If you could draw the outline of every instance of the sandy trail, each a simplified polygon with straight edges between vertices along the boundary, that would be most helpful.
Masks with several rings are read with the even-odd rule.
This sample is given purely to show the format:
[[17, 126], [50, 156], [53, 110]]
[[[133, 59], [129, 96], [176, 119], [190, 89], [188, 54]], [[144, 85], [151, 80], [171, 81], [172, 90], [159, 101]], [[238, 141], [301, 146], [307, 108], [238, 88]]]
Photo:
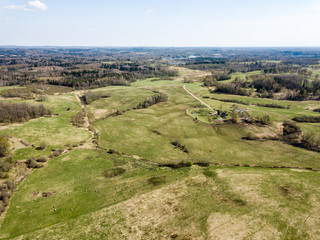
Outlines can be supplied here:
[[186, 92], [202, 104], [209, 108], [211, 111], [215, 112], [215, 110], [210, 106], [206, 103], [197, 97], [192, 93], [188, 90], [187, 91], [185, 84], [183, 87]]

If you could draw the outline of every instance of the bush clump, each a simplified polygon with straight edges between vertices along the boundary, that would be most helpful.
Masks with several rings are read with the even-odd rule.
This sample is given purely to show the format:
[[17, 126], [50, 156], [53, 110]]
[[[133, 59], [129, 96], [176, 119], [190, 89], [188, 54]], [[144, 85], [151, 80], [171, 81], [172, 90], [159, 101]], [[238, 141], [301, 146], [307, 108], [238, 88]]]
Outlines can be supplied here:
[[180, 140], [176, 140], [170, 143], [175, 146], [175, 147], [180, 149], [182, 151], [186, 153], [189, 153], [188, 149], [182, 144], [178, 141]]
[[36, 149], [41, 150], [45, 150], [47, 148], [47, 144], [45, 142], [41, 142], [39, 147]]
[[300, 134], [301, 132], [301, 130], [299, 126], [297, 126], [297, 124], [293, 122], [292, 122], [287, 121], [283, 122], [283, 135], [285, 136], [293, 134]]
[[42, 168], [43, 166], [43, 165], [38, 163], [36, 159], [33, 157], [30, 158], [25, 162], [28, 168]]
[[43, 163], [48, 161], [48, 157], [46, 156], [42, 156], [35, 161], [40, 162], [42, 162]]
[[64, 149], [57, 149], [59, 150], [54, 150], [50, 156], [48, 157], [50, 158], [54, 158], [59, 156], [66, 150]]
[[217, 177], [217, 173], [214, 171], [209, 170], [211, 169], [206, 168], [203, 172], [204, 175], [211, 178], [216, 178]]
[[4, 136], [0, 135], [0, 157], [4, 157], [8, 155], [9, 153], [10, 146], [7, 140]]
[[11, 159], [9, 158], [5, 159], [1, 159], [0, 162], [0, 178], [7, 178], [9, 177], [8, 173], [11, 169], [13, 166], [13, 161], [9, 160]]
[[85, 123], [86, 123], [85, 119], [86, 115], [85, 112], [81, 112], [83, 111], [79, 112], [73, 117], [71, 121], [74, 126], [79, 127], [84, 127]]
[[161, 176], [157, 177], [152, 177], [147, 180], [148, 183], [152, 185], [156, 185], [154, 186], [160, 185], [166, 183], [166, 176]]
[[119, 176], [125, 173], [126, 171], [125, 169], [118, 167], [113, 167], [115, 168], [110, 168], [103, 171], [102, 174], [105, 178], [110, 178], [114, 177]]

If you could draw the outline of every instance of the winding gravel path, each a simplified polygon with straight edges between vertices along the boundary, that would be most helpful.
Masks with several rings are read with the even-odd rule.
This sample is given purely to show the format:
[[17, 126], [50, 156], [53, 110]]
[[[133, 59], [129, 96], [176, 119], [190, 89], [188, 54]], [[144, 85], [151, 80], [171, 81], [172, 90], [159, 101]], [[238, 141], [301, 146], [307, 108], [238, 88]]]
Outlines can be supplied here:
[[202, 104], [209, 108], [211, 111], [215, 112], [215, 110], [210, 106], [206, 103], [197, 97], [192, 93], [188, 90], [187, 91], [185, 84], [183, 87], [186, 92]]

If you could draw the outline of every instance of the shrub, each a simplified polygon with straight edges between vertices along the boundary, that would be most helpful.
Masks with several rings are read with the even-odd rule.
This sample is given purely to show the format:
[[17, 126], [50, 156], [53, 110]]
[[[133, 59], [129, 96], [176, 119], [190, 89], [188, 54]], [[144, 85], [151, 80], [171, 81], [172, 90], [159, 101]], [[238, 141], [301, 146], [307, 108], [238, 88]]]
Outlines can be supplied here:
[[44, 166], [38, 163], [37, 162], [34, 157], [32, 157], [25, 162], [28, 168], [41, 168]]
[[217, 177], [217, 173], [215, 171], [211, 171], [211, 170], [207, 168], [207, 169], [204, 170], [203, 173], [205, 176], [212, 178], [216, 178]]
[[1, 160], [0, 163], [0, 172], [9, 172], [12, 167], [13, 164], [7, 161], [3, 160]]
[[47, 96], [43, 95], [40, 95], [38, 100], [41, 102], [43, 102], [47, 101]]
[[12, 180], [8, 180], [5, 182], [5, 186], [6, 185], [8, 190], [13, 190], [15, 187], [15, 182]]
[[42, 195], [43, 196], [41, 197], [48, 198], [54, 195], [54, 192], [43, 192]]
[[48, 161], [48, 157], [46, 156], [42, 156], [35, 161], [40, 162], [47, 162]]
[[239, 116], [236, 110], [234, 109], [231, 115], [231, 119], [233, 123], [237, 124], [241, 121], [240, 120]]
[[5, 208], [4, 204], [1, 200], [0, 202], [0, 213], [4, 212]]
[[148, 183], [156, 186], [159, 185], [166, 183], [166, 176], [162, 176], [158, 177], [152, 177], [147, 180]]
[[57, 149], [59, 150], [54, 150], [50, 156], [48, 157], [50, 158], [54, 158], [60, 156], [64, 151], [64, 149]]
[[41, 150], [45, 150], [47, 146], [48, 145], [44, 142], [41, 142], [39, 148], [37, 149]]
[[292, 122], [287, 121], [283, 122], [283, 134], [284, 136], [297, 133], [301, 133], [301, 129], [293, 122]]
[[4, 136], [0, 135], [0, 157], [4, 157], [8, 155], [9, 153], [9, 148], [10, 146], [7, 140]]
[[105, 178], [110, 178], [114, 177], [119, 176], [125, 173], [126, 171], [125, 169], [118, 167], [113, 167], [115, 168], [110, 168], [103, 171], [102, 174]]
[[185, 164], [186, 167], [190, 167], [193, 166], [193, 162], [190, 160], [188, 160]]
[[85, 113], [81, 111], [82, 112], [79, 112], [73, 117], [71, 121], [74, 126], [79, 127], [83, 127], [85, 124], [85, 119], [86, 115]]
[[5, 190], [1, 192], [0, 195], [0, 201], [2, 201], [5, 207], [7, 205], [9, 200], [11, 196], [10, 192], [6, 190]]

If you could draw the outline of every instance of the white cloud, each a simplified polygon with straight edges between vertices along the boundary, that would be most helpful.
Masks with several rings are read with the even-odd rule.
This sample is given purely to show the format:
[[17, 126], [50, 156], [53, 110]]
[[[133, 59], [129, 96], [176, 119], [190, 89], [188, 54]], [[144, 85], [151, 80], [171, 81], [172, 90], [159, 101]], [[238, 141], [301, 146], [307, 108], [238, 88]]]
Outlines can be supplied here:
[[36, 1], [30, 1], [28, 2], [28, 6], [26, 5], [12, 5], [6, 6], [3, 8], [10, 10], [20, 10], [25, 11], [40, 10], [44, 11], [48, 9], [47, 5], [44, 3], [38, 0], [34, 0]]
[[48, 9], [47, 5], [42, 2], [38, 0], [34, 0], [36, 1], [29, 1], [28, 4], [33, 7], [37, 9], [43, 10], [43, 11]]
[[32, 10], [25, 5], [8, 5], [10, 6], [6, 6], [3, 8], [10, 10], [21, 10], [26, 11], [30, 11]]
[[153, 13], [153, 10], [152, 9], [148, 9], [147, 8], [146, 13], [149, 14]]
[[5, 17], [4, 20], [7, 21], [12, 21], [17, 19], [15, 18]]

